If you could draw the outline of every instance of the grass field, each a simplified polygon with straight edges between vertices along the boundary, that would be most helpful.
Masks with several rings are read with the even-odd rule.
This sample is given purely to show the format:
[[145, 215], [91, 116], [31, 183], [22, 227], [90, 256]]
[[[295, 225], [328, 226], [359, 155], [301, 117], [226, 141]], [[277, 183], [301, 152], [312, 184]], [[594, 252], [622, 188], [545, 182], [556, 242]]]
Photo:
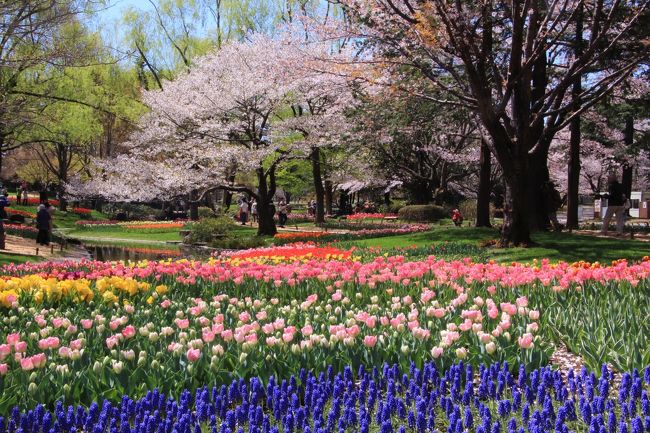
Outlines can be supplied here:
[[[533, 234], [534, 247], [526, 248], [514, 248], [504, 249], [490, 248], [488, 255], [490, 259], [501, 262], [517, 261], [522, 262], [529, 262], [535, 259], [547, 258], [553, 261], [562, 260], [572, 262], [581, 260], [607, 262], [623, 258], [631, 260], [638, 260], [644, 256], [650, 254], [650, 243], [621, 239], [609, 239], [580, 235], [571, 235], [567, 233], [553, 233], [543, 232]], [[386, 248], [429, 245], [446, 241], [476, 245], [480, 242], [499, 238], [499, 233], [496, 229], [440, 227], [428, 232], [406, 235], [354, 241], [353, 244], [360, 246], [372, 246]]]
[[13, 263], [16, 264], [41, 261], [41, 258], [23, 256], [21, 255], [17, 255], [1, 252], [0, 253], [0, 266]]

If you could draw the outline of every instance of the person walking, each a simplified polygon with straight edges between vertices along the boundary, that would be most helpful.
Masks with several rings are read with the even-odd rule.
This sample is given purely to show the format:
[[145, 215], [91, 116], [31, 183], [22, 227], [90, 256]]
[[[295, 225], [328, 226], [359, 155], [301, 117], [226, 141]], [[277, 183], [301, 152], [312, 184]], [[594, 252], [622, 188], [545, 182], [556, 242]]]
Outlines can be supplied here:
[[616, 215], [616, 230], [617, 236], [623, 235], [625, 220], [625, 207], [626, 199], [622, 184], [617, 179], [615, 175], [610, 175], [608, 178], [608, 192], [606, 196], [608, 200], [608, 204], [601, 231], [601, 234], [606, 235], [608, 231], [610, 222], [613, 216]]
[[16, 204], [19, 205], [23, 202], [21, 202], [22, 198], [22, 185], [19, 185], [17, 189], [16, 196]]
[[36, 222], [37, 220], [37, 227], [38, 231], [37, 238], [37, 242], [39, 245], [48, 246], [50, 241], [49, 235], [50, 231], [51, 216], [44, 204], [40, 204], [38, 207]]
[[245, 198], [243, 199], [242, 199], [239, 206], [240, 208], [240, 219], [241, 225], [246, 225], [246, 223], [248, 219], [249, 206], [248, 202]]
[[278, 210], [279, 226], [283, 228], [285, 225], [287, 221], [287, 205], [285, 200], [281, 199], [279, 203]]
[[3, 194], [0, 194], [0, 220], [3, 220], [8, 218], [8, 216], [7, 212], [5, 208], [9, 206], [9, 201], [7, 197]]
[[258, 210], [257, 201], [254, 199], [253, 199], [250, 206], [251, 210], [251, 213], [252, 223], [257, 223], [258, 221]]

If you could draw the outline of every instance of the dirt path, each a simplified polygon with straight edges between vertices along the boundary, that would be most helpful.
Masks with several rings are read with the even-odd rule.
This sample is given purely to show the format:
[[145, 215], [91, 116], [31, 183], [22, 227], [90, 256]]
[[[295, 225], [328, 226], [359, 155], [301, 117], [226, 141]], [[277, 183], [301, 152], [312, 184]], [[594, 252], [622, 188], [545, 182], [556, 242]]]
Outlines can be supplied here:
[[32, 257], [41, 257], [47, 259], [52, 258], [57, 256], [61, 249], [59, 244], [53, 243], [48, 247], [38, 246], [34, 240], [11, 235], [6, 235], [5, 250], [0, 250], [2, 252], [27, 256]]
[[[582, 235], [586, 235], [595, 237], [611, 239], [630, 240], [630, 233], [625, 233], [623, 236], [617, 237], [615, 232], [610, 231], [607, 235], [601, 234], [599, 230], [574, 230], [573, 233]], [[646, 233], [634, 233], [634, 240], [645, 242], [650, 242], [650, 234]]]

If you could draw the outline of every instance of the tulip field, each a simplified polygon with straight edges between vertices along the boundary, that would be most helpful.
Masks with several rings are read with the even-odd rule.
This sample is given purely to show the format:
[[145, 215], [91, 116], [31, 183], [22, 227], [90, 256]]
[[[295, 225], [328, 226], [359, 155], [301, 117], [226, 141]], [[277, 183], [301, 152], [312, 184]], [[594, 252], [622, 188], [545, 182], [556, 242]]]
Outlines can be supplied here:
[[[171, 260], [133, 263], [81, 262], [44, 263], [4, 266], [0, 283], [0, 432], [222, 433], [437, 432], [575, 432], [640, 433], [650, 430], [650, 324], [645, 319], [650, 308], [650, 259], [599, 264], [538, 261], [528, 264], [446, 259], [405, 250], [396, 253], [310, 244], [291, 244], [222, 254], [205, 261]], [[549, 359], [560, 346], [580, 357], [584, 368], [559, 372]]]

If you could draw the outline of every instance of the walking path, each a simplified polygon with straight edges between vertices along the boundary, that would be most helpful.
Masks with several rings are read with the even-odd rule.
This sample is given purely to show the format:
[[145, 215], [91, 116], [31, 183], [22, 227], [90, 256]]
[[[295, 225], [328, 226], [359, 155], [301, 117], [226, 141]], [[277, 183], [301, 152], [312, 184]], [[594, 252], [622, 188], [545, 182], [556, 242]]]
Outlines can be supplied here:
[[[611, 239], [630, 240], [630, 233], [626, 232], [623, 236], [616, 236], [616, 233], [611, 231], [605, 235], [601, 234], [599, 230], [574, 230], [573, 232], [574, 234], [585, 235], [601, 238]], [[634, 240], [645, 242], [650, 242], [650, 234], [646, 233], [634, 233]]]
[[39, 257], [49, 259], [57, 256], [57, 254], [61, 249], [59, 244], [52, 243], [50, 247], [38, 246], [34, 240], [11, 235], [6, 235], [5, 245], [5, 249], [0, 251], [1, 252], [26, 256], [31, 257]]

